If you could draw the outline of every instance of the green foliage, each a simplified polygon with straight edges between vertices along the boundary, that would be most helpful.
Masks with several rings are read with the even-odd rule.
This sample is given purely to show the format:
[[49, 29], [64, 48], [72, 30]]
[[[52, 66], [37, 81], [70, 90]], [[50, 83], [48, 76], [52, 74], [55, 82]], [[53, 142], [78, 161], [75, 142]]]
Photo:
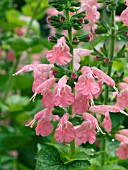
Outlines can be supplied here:
[[89, 161], [86, 153], [78, 152], [74, 155], [71, 158], [69, 147], [67, 146], [62, 145], [58, 144], [58, 145], [53, 144], [49, 144], [47, 145], [41, 146], [41, 148], [36, 157], [37, 162], [36, 163], [36, 170], [43, 170], [47, 169], [52, 170], [54, 168], [56, 170], [89, 170], [90, 166], [90, 162]]

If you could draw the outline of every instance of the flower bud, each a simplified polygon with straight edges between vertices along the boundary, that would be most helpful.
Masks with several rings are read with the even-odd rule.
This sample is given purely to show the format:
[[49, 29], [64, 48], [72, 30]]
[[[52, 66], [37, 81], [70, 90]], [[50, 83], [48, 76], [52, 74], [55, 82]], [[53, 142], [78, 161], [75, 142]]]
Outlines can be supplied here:
[[89, 40], [87, 41], [91, 41], [93, 38], [93, 34], [90, 34], [87, 39]]
[[109, 58], [105, 58], [104, 62], [107, 63], [109, 63]]
[[52, 74], [54, 75], [58, 73], [57, 72], [56, 70], [52, 70]]
[[61, 19], [60, 17], [60, 22], [65, 22], [66, 19], [63, 17]]
[[95, 58], [98, 62], [99, 59], [99, 56], [95, 56]]
[[72, 75], [72, 79], [76, 79], [77, 77], [76, 73], [72, 73], [71, 77]]
[[82, 19], [81, 17], [79, 20], [80, 23], [83, 23], [84, 21], [83, 17]]

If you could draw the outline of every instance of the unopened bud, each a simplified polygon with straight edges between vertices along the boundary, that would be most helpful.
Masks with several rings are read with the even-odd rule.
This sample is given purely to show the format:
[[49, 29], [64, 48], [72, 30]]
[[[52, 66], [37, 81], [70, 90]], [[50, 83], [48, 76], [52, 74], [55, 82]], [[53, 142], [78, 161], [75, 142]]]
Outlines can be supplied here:
[[66, 19], [63, 17], [61, 17], [60, 22], [65, 22]]
[[54, 70], [52, 72], [53, 75], [57, 74], [57, 72], [58, 71]]
[[52, 36], [49, 36], [48, 39], [48, 41], [52, 41]]
[[95, 59], [98, 60], [99, 60], [99, 56], [96, 56]]
[[46, 19], [48, 23], [52, 20], [51, 19], [50, 17], [46, 17], [48, 18]]
[[83, 17], [82, 19], [81, 17], [79, 20], [80, 23], [83, 23], [84, 21]]
[[87, 39], [89, 40], [87, 41], [91, 41], [93, 38], [93, 34], [90, 34]]
[[105, 58], [104, 62], [107, 63], [109, 63], [109, 58]]
[[72, 79], [76, 79], [77, 77], [76, 73], [72, 73]]
[[74, 42], [78, 42], [78, 38], [76, 37], [74, 37], [73, 40]]

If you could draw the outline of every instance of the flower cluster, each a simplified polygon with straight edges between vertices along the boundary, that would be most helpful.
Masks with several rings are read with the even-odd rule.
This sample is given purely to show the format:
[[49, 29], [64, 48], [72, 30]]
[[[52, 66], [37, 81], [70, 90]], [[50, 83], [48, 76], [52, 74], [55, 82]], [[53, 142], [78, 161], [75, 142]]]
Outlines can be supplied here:
[[[88, 142], [92, 144], [96, 141], [96, 137], [97, 131], [103, 133], [110, 133], [112, 128], [112, 122], [110, 118], [110, 112], [116, 113], [120, 112], [128, 116], [128, 114], [123, 111], [128, 105], [128, 100], [124, 100], [128, 95], [128, 79], [123, 80], [127, 83], [120, 83], [119, 85], [122, 90], [119, 94], [115, 86], [115, 83], [113, 79], [101, 70], [95, 67], [86, 66], [80, 67], [80, 57], [90, 56], [92, 50], [77, 48], [73, 49], [73, 40], [82, 42], [86, 42], [93, 38], [94, 30], [96, 27], [95, 22], [99, 19], [100, 15], [96, 8], [97, 0], [86, 0], [88, 1], [81, 0], [81, 3], [70, 2], [73, 7], [67, 8], [67, 1], [62, 1], [63, 5], [62, 6], [55, 0], [55, 2], [50, 0], [51, 5], [57, 7], [55, 8], [62, 12], [52, 11], [53, 15], [47, 18], [48, 23], [55, 28], [59, 28], [70, 31], [68, 38], [64, 34], [59, 33], [54, 36], [49, 37], [49, 41], [54, 41], [55, 45], [54, 45], [52, 50], [48, 51], [46, 57], [50, 64], [32, 64], [24, 66], [23, 68], [13, 75], [17, 75], [23, 72], [33, 71], [34, 79], [32, 90], [34, 94], [30, 100], [34, 100], [39, 93], [42, 97], [42, 106], [44, 109], [36, 114], [31, 122], [26, 125], [32, 127], [37, 120], [36, 135], [47, 136], [52, 133], [54, 127], [51, 121], [59, 121], [54, 135], [55, 139], [59, 142], [64, 142], [68, 143], [74, 140], [76, 145], [80, 145], [84, 143]], [[115, 105], [95, 105], [95, 99], [98, 99], [102, 92], [103, 83], [104, 85], [112, 87], [116, 92], [117, 97], [117, 101]], [[90, 34], [88, 38], [87, 35], [74, 39], [71, 34], [72, 28], [76, 30], [84, 28], [89, 31]], [[116, 138], [121, 141], [121, 145], [117, 151], [117, 155], [122, 158], [125, 158], [119, 154], [120, 150], [124, 150], [128, 143], [123, 141], [126, 137], [120, 138], [120, 136], [116, 134]], [[54, 113], [56, 106], [62, 109], [64, 112], [61, 116]], [[75, 118], [81, 118], [82, 121], [77, 124], [74, 122]], [[101, 122], [98, 118], [97, 114], [102, 115], [103, 121]], [[121, 131], [122, 135], [128, 136], [125, 131]], [[64, 15], [62, 7], [63, 7], [66, 11], [66, 16]], [[123, 12], [121, 15], [123, 22], [125, 22], [123, 19]], [[108, 58], [106, 58], [106, 62], [110, 62]], [[128, 155], [125, 154], [125, 157], [128, 157]], [[67, 9], [69, 9], [68, 14], [67, 13]], [[77, 13], [73, 13], [77, 11]], [[88, 20], [88, 24], [86, 23]]]
[[[98, 120], [93, 116], [93, 113], [100, 114], [106, 117], [103, 119], [102, 125], [107, 132], [110, 132], [112, 127], [111, 118], [110, 120], [109, 112], [124, 112], [117, 106], [113, 106], [101, 105], [95, 106], [93, 99], [98, 98], [102, 91], [102, 86], [105, 82], [109, 86], [115, 87], [115, 83], [113, 79], [97, 68], [95, 67], [90, 67], [86, 66], [82, 67], [81, 72], [82, 73], [74, 83], [74, 94], [71, 87], [69, 79], [72, 79], [72, 77], [68, 77], [68, 75], [63, 75], [58, 81], [55, 77], [52, 69], [54, 68], [53, 64], [56, 63], [59, 65], [65, 65], [69, 63], [73, 57], [70, 53], [69, 48], [64, 37], [61, 37], [51, 51], [48, 52], [46, 57], [50, 62], [50, 64], [32, 64], [25, 66], [20, 70], [13, 75], [16, 75], [22, 72], [26, 72], [33, 71], [34, 75], [34, 80], [32, 88], [34, 94], [30, 100], [34, 100], [37, 94], [42, 94], [42, 105], [45, 109], [36, 114], [34, 118], [28, 125], [32, 127], [35, 121], [37, 121], [36, 133], [37, 135], [48, 136], [53, 130], [53, 126], [51, 122], [52, 120], [55, 121], [59, 120], [58, 126], [55, 132], [55, 137], [58, 142], [70, 142], [73, 140], [75, 140], [76, 145], [81, 145], [80, 144], [88, 142], [92, 144], [96, 141], [96, 129], [101, 130], [98, 124]], [[58, 106], [64, 108], [66, 112], [60, 119], [58, 115], [53, 115], [52, 112], [54, 110], [54, 106]], [[82, 124], [75, 126], [74, 127], [69, 118], [73, 118], [79, 114], [82, 116], [83, 120]], [[68, 114], [69, 107], [72, 107], [73, 112]], [[92, 113], [87, 112], [89, 109]]]

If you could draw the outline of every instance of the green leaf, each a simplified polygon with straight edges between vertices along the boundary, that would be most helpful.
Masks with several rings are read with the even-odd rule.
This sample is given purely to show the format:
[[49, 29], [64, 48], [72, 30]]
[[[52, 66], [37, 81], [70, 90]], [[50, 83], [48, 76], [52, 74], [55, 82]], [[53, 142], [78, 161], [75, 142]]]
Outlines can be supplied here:
[[89, 170], [90, 166], [90, 162], [88, 161], [86, 157], [84, 157], [84, 160], [79, 157], [76, 158], [72, 157], [69, 156], [69, 152], [68, 147], [60, 144], [58, 145], [53, 144], [49, 144], [49, 145], [44, 146], [40, 146], [42, 147], [38, 153], [36, 157], [37, 162], [36, 163], [36, 170], [47, 170], [45, 169], [52, 170], [85, 170]]

